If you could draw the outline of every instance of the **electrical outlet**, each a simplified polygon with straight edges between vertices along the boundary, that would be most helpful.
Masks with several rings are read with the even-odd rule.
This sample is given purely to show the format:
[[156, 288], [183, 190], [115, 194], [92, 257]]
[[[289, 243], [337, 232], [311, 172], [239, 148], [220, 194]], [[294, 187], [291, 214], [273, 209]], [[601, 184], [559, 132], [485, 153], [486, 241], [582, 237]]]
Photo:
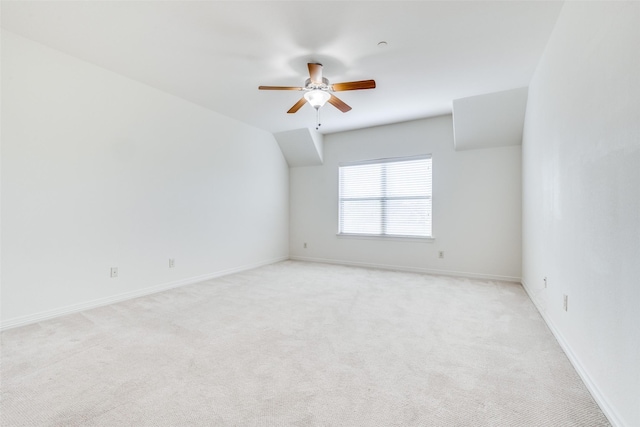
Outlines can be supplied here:
[[307, 244], [305, 241], [303, 244], [303, 248], [306, 249], [307, 248]]
[[564, 311], [568, 311], [568, 295], [563, 295], [563, 307]]
[[547, 288], [548, 282], [546, 275], [543, 280], [544, 280], [544, 288]]
[[444, 251], [439, 251], [438, 254], [438, 258], [443, 259], [444, 257]]
[[113, 278], [117, 278], [118, 276], [118, 268], [116, 267], [111, 267], [110, 272], [110, 277]]
[[174, 268], [175, 266], [175, 259], [171, 258], [169, 260], [169, 268]]

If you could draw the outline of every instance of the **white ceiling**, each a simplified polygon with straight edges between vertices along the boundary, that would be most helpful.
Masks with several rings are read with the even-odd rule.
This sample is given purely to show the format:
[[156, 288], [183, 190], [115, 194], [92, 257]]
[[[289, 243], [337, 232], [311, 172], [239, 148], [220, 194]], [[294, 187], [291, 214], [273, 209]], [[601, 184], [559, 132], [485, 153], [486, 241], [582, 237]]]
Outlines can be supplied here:
[[[315, 112], [308, 104], [293, 116], [285, 113], [300, 97], [302, 93], [290, 91], [257, 91], [259, 85], [301, 85], [308, 76], [306, 62], [321, 62], [324, 66], [324, 74], [332, 83], [366, 79], [376, 79], [377, 89], [336, 93], [354, 109], [344, 114], [329, 105], [322, 108], [322, 133], [328, 133], [450, 113], [453, 99], [528, 86], [563, 3], [558, 1], [446, 1], [256, 1], [3, 1], [1, 6], [3, 28], [148, 85], [273, 133], [315, 126]], [[377, 46], [380, 40], [389, 43], [384, 49]]]
[[454, 145], [456, 150], [464, 150], [504, 146], [521, 145], [522, 140], [528, 94], [528, 87], [504, 91], [453, 100]]

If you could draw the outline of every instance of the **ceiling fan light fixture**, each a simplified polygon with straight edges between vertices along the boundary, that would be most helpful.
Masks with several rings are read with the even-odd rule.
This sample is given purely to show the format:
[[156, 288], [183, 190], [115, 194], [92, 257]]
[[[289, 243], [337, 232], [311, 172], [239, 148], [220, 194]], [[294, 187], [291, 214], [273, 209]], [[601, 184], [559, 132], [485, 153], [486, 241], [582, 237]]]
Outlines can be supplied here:
[[310, 105], [316, 109], [320, 108], [332, 97], [329, 93], [322, 90], [317, 89], [306, 92], [303, 97], [308, 101]]

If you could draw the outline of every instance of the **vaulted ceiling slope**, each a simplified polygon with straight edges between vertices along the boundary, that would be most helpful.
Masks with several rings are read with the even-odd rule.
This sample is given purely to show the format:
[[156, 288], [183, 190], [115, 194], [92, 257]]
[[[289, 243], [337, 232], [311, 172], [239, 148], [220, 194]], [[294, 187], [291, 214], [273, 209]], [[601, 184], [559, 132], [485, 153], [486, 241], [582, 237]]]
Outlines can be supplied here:
[[[302, 95], [294, 91], [257, 91], [259, 85], [301, 86], [308, 75], [307, 62], [318, 62], [324, 64], [324, 74], [331, 82], [376, 79], [377, 89], [341, 92], [339, 97], [354, 108], [346, 114], [328, 105], [322, 108], [322, 133], [330, 133], [450, 113], [452, 100], [472, 96], [527, 86], [553, 28], [563, 2], [557, 1], [442, 1], [344, 1], [53, 1], [1, 1], [2, 28], [215, 111], [274, 133], [315, 126], [315, 111], [307, 104], [296, 114], [285, 113]], [[380, 41], [388, 42], [384, 48], [377, 45]]]

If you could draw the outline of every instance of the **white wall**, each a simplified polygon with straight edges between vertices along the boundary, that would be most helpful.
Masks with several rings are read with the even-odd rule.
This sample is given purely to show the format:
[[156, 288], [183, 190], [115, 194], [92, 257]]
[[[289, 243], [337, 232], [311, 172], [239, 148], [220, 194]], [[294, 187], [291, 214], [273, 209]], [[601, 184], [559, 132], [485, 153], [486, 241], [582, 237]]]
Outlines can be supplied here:
[[[566, 2], [530, 86], [523, 145], [523, 279], [529, 293], [604, 410], [616, 425], [640, 426], [640, 76], [640, 2]], [[563, 293], [569, 296], [568, 312], [563, 311]], [[543, 279], [548, 276], [548, 288], [544, 288]]]
[[[272, 135], [7, 32], [2, 32], [2, 318], [4, 327], [140, 293], [278, 260], [288, 257], [288, 167]], [[113, 265], [119, 267], [119, 278], [110, 280], [108, 272]], [[176, 268], [168, 269], [168, 258], [176, 258]]]
[[[327, 135], [324, 139], [324, 162], [322, 166], [290, 168], [290, 254], [292, 258], [382, 266], [420, 271], [457, 273], [481, 277], [499, 277], [519, 280], [521, 273], [521, 146], [454, 152], [452, 120], [450, 115], [435, 118]], [[433, 157], [433, 233], [435, 238], [433, 242], [403, 239], [337, 237], [338, 203], [338, 164], [342, 162], [412, 155], [430, 153]], [[437, 251], [445, 251], [445, 259], [438, 259]]]

